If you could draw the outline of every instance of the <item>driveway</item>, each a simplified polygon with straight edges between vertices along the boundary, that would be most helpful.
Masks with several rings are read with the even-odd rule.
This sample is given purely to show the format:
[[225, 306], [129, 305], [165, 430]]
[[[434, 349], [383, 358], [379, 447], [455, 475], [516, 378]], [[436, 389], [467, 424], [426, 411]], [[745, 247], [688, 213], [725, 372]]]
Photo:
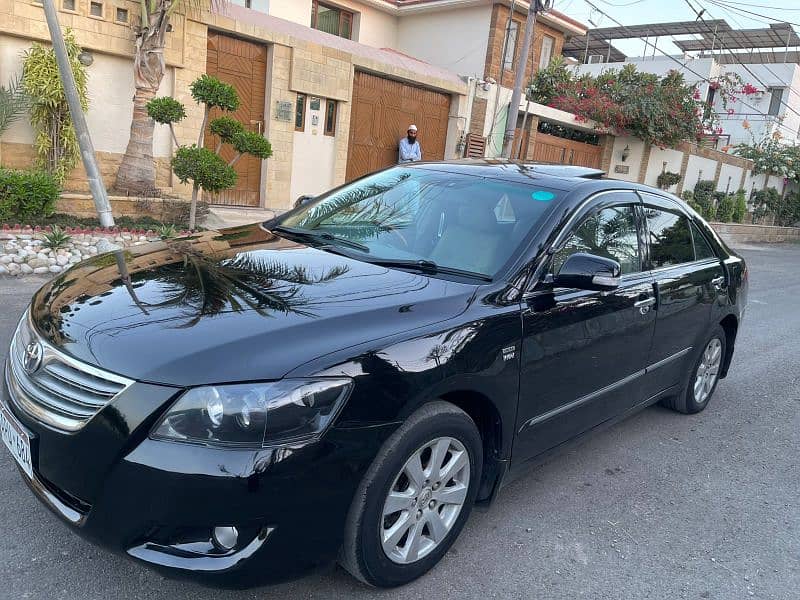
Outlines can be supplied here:
[[[211, 590], [190, 583], [167, 580], [127, 560], [95, 548], [72, 533], [34, 499], [20, 479], [7, 451], [0, 451], [0, 518], [4, 542], [0, 547], [0, 598], [162, 599], [329, 598], [495, 598], [558, 599], [797, 598], [800, 587], [800, 386], [800, 245], [774, 245], [742, 248], [751, 270], [750, 304], [729, 378], [721, 382], [714, 399], [704, 414], [686, 417], [655, 406], [594, 437], [508, 486], [488, 511], [477, 510], [452, 550], [432, 573], [401, 590], [377, 591], [364, 587], [334, 566], [292, 583], [239, 592]], [[17, 316], [42, 280], [0, 281], [0, 348], [6, 349]]]

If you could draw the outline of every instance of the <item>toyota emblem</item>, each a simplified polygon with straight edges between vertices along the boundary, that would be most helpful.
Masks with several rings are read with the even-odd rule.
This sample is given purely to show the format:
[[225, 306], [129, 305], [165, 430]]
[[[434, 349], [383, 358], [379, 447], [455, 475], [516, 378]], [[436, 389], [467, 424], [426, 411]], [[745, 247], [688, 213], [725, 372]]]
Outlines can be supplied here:
[[43, 349], [41, 344], [37, 341], [32, 341], [26, 346], [23, 358], [23, 364], [25, 371], [29, 374], [34, 374], [41, 365], [43, 354]]

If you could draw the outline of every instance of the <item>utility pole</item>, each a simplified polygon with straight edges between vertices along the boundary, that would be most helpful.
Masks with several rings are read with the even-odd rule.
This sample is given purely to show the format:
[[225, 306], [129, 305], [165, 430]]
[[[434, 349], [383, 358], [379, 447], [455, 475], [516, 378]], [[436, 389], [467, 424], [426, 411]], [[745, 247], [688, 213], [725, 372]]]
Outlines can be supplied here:
[[509, 159], [513, 150], [517, 120], [529, 55], [535, 27], [535, 22], [537, 13], [547, 9], [552, 5], [552, 0], [529, 0], [529, 7], [523, 44], [520, 58], [515, 75], [515, 81], [507, 118], [502, 156]]
[[53, 0], [43, 0], [43, 6], [55, 55], [71, 117], [76, 133], [84, 166], [87, 174], [89, 184], [101, 226], [106, 227], [114, 227], [114, 221], [106, 189], [96, 161], [96, 157], [77, 91], [74, 75], [72, 71]]

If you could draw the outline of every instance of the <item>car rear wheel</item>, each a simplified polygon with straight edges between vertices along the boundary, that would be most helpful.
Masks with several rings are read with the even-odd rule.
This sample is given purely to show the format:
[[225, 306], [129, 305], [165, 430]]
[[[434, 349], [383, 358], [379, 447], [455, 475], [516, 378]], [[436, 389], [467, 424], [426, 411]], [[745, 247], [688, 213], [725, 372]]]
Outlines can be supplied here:
[[379, 587], [391, 587], [405, 584], [420, 576], [436, 565], [458, 536], [470, 513], [476, 494], [482, 466], [482, 444], [478, 430], [470, 417], [452, 404], [436, 401], [422, 407], [410, 416], [384, 444], [364, 478], [349, 511], [340, 561], [343, 567], [362, 582]]
[[708, 339], [695, 363], [686, 389], [683, 394], [664, 400], [663, 405], [686, 414], [698, 413], [706, 408], [717, 386], [726, 353], [726, 336], [722, 327], [717, 326]]

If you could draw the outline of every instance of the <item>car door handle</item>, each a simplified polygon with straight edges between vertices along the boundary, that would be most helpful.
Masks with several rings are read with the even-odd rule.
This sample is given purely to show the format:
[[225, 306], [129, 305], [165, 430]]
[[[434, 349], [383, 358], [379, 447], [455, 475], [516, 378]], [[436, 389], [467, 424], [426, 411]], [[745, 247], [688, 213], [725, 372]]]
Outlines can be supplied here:
[[649, 313], [651, 309], [656, 303], [656, 297], [646, 297], [634, 302], [634, 307], [639, 309], [640, 315], [645, 315]]
[[711, 283], [716, 289], [720, 290], [724, 289], [725, 285], [725, 278], [724, 276], [720, 276], [711, 280]]

